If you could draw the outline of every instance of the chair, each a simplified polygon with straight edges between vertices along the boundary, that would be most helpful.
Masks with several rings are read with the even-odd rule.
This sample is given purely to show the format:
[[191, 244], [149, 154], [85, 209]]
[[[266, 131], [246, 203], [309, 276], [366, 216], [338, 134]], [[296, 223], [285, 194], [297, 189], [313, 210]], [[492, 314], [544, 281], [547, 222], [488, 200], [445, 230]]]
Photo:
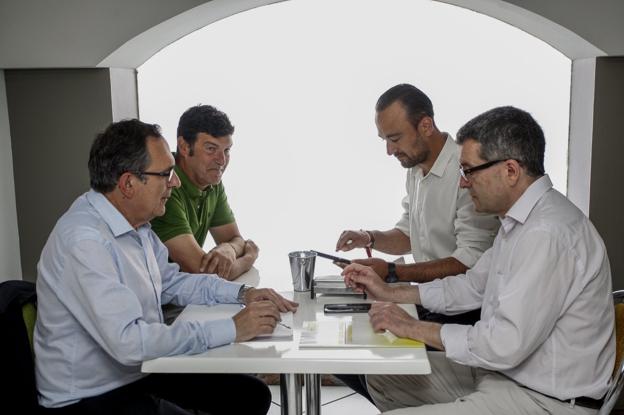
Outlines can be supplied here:
[[618, 400], [620, 393], [624, 384], [624, 362], [622, 359], [624, 351], [624, 290], [613, 291], [613, 297], [615, 305], [616, 353], [616, 358], [612, 378], [612, 382], [606, 394], [600, 409], [597, 415], [610, 415]]
[[32, 337], [36, 315], [36, 295], [34, 283], [25, 281], [8, 281], [0, 283], [0, 326], [3, 334], [0, 343], [0, 357], [2, 361], [3, 373], [5, 381], [0, 393], [1, 400], [3, 407], [12, 408], [21, 408], [20, 413], [38, 413], [39, 409], [35, 379]]

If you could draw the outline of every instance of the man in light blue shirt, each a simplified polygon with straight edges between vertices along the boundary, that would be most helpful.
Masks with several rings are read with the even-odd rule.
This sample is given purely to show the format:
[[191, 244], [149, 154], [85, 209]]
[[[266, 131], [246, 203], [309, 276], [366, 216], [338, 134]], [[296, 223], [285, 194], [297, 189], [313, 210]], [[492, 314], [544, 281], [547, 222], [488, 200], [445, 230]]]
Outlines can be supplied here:
[[[260, 380], [245, 375], [148, 375], [140, 372], [142, 361], [164, 356], [199, 353], [214, 347], [272, 332], [280, 318], [280, 312], [295, 311], [297, 305], [269, 289], [253, 289], [210, 275], [181, 273], [177, 264], [169, 263], [167, 249], [150, 229], [149, 220], [165, 213], [165, 205], [172, 189], [181, 184], [173, 169], [175, 163], [170, 151], [157, 126], [134, 120], [112, 123], [93, 143], [89, 159], [89, 171], [92, 190], [79, 197], [57, 223], [44, 247], [38, 267], [38, 316], [35, 333], [36, 378], [40, 404], [54, 413], [162, 414], [164, 406], [184, 414], [178, 407], [200, 410], [213, 414], [228, 413], [266, 414], [270, 404], [270, 391]], [[248, 305], [231, 319], [203, 322], [177, 322], [165, 325], [160, 305], [168, 303], [180, 305], [195, 304], [242, 303]], [[235, 398], [242, 392], [246, 395], [244, 400]]]

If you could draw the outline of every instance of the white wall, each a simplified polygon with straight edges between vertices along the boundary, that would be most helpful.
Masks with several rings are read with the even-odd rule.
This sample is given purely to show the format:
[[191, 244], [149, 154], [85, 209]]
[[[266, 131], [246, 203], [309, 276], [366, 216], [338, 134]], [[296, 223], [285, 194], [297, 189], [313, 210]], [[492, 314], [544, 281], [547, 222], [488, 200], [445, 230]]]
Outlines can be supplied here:
[[0, 281], [22, 278], [16, 210], [11, 143], [6, 92], [4, 77], [4, 71], [0, 70], [0, 149], [0, 203]]
[[592, 143], [593, 129], [595, 70], [596, 61], [593, 57], [588, 59], [580, 59], [573, 61], [570, 104], [570, 128], [568, 158], [568, 198], [580, 208], [589, 217]]
[[115, 122], [129, 118], [138, 118], [138, 100], [137, 91], [136, 72], [134, 69], [118, 68], [110, 68], [111, 101], [112, 109], [112, 120]]

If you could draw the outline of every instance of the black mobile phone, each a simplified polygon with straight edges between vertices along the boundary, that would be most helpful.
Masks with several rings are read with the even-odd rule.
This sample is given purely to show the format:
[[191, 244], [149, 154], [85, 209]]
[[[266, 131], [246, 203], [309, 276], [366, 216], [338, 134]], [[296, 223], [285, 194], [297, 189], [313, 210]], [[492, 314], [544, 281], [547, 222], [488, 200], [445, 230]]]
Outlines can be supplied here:
[[351, 261], [347, 259], [339, 257], [312, 250], [311, 252], [318, 254], [316, 255], [333, 261], [349, 264], [351, 264]]
[[343, 303], [339, 304], [326, 304], [324, 307], [324, 313], [328, 314], [341, 313], [365, 313], [369, 311], [371, 307], [371, 303]]

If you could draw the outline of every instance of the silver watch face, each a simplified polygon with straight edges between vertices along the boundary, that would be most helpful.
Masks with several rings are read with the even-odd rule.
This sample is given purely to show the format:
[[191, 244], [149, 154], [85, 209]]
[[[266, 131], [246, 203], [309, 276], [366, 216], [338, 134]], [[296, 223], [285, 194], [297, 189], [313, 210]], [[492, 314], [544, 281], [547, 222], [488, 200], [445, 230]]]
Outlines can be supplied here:
[[251, 288], [244, 285], [240, 288], [237, 298], [237, 299], [239, 303], [243, 303], [244, 301], [246, 292]]

